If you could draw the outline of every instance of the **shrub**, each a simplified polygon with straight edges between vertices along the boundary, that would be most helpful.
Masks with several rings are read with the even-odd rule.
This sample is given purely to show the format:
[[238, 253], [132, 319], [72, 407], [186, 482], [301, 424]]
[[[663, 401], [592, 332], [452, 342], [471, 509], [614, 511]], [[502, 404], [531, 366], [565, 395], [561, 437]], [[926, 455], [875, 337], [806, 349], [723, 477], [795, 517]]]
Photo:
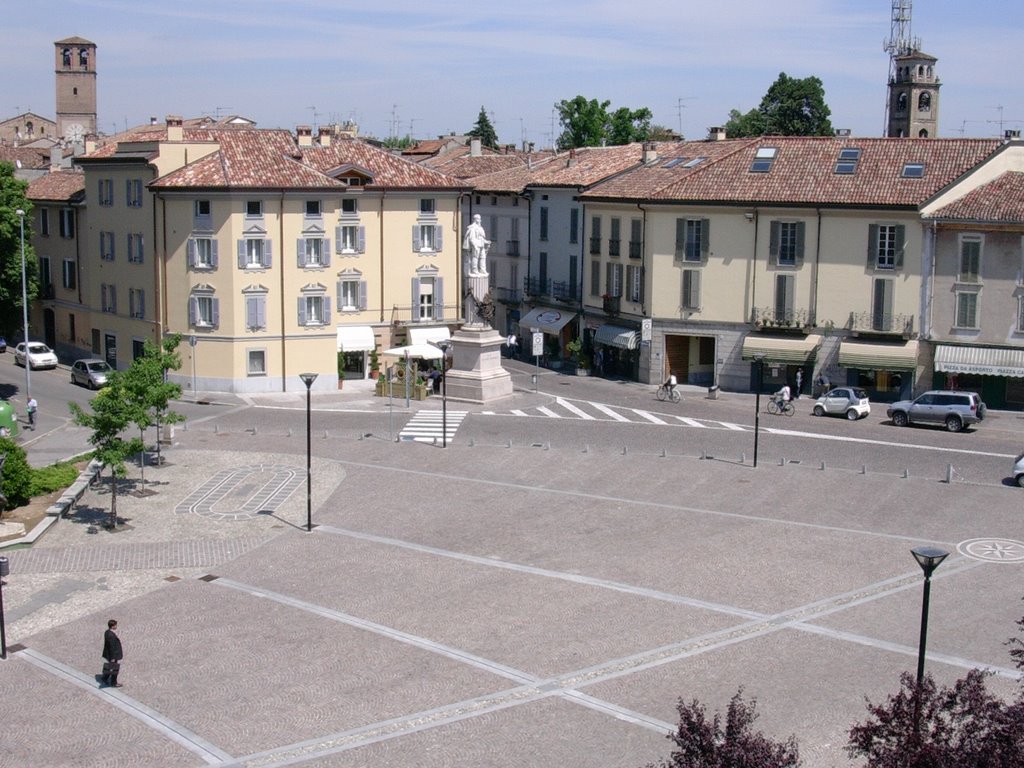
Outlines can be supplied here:
[[31, 470], [30, 496], [34, 497], [65, 489], [74, 483], [80, 473], [73, 463], [63, 462], [46, 467]]
[[31, 497], [32, 469], [28, 464], [25, 452], [22, 448], [8, 438], [0, 438], [0, 453], [6, 456], [2, 471], [2, 481], [0, 489], [6, 498], [5, 509], [12, 509], [26, 504]]

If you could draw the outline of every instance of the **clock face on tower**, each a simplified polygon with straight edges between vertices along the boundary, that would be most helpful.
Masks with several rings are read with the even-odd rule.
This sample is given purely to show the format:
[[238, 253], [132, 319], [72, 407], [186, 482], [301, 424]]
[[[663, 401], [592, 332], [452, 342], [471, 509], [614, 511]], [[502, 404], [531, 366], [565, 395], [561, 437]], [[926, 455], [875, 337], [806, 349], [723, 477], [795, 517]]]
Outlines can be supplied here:
[[66, 133], [66, 138], [73, 143], [80, 143], [84, 138], [84, 127], [78, 123], [72, 123], [67, 126]]

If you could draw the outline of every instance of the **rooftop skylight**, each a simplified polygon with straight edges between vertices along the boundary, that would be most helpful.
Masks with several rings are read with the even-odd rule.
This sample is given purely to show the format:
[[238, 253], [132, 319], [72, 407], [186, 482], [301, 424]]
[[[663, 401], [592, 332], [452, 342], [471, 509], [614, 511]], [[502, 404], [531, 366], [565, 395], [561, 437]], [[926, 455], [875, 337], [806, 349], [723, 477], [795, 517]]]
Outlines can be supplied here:
[[835, 174], [850, 175], [855, 173], [862, 151], [858, 148], [843, 148], [840, 151], [834, 170]]
[[771, 168], [777, 153], [777, 148], [773, 147], [761, 147], [756, 150], [755, 158], [750, 167], [750, 172], [761, 173], [767, 173]]
[[918, 162], [908, 162], [903, 166], [902, 176], [905, 178], [923, 178], [925, 174], [925, 164]]

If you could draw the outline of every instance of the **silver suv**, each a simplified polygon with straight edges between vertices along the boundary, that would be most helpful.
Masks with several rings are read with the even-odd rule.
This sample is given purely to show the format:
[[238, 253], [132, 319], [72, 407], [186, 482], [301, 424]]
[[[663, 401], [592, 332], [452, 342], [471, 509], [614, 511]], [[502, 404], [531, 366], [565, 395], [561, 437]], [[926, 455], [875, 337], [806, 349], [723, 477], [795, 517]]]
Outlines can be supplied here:
[[966, 426], [980, 421], [984, 418], [986, 407], [978, 394], [973, 392], [935, 390], [924, 393], [912, 401], [899, 401], [887, 407], [887, 415], [895, 426], [905, 426], [912, 423], [931, 424], [942, 424], [951, 432], [959, 432]]

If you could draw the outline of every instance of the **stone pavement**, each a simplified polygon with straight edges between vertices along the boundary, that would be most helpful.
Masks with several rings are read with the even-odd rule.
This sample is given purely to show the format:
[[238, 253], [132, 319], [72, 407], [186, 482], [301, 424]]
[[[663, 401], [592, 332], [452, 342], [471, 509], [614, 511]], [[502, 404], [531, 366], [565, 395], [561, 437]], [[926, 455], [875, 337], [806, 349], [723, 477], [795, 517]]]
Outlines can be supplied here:
[[[11, 656], [0, 665], [1, 765], [250, 766], [637, 766], [669, 756], [676, 700], [697, 698], [721, 710], [740, 686], [760, 703], [759, 727], [780, 738], [796, 733], [808, 768], [850, 765], [842, 750], [847, 729], [864, 714], [863, 696], [879, 699], [896, 689], [899, 673], [915, 666], [922, 575], [907, 551], [916, 544], [942, 544], [953, 553], [933, 580], [928, 670], [946, 684], [979, 663], [996, 671], [991, 687], [1008, 694], [1017, 683], [1004, 646], [1021, 614], [1022, 563], [990, 561], [962, 541], [1020, 538], [1019, 489], [954, 485], [877, 476], [813, 472], [768, 464], [757, 470], [719, 460], [471, 444], [472, 412], [449, 449], [365, 439], [340, 429], [313, 442], [313, 533], [306, 533], [305, 435], [268, 436], [217, 428], [215, 419], [178, 432], [165, 466], [147, 469], [145, 491], [132, 470], [118, 497], [119, 531], [100, 528], [111, 499], [106, 484], [89, 490], [72, 517], [59, 521], [31, 549], [10, 551], [11, 571], [3, 591]], [[121, 690], [97, 687], [102, 629], [115, 616], [126, 652]], [[892, 514], [894, 493], [906, 494]]]

